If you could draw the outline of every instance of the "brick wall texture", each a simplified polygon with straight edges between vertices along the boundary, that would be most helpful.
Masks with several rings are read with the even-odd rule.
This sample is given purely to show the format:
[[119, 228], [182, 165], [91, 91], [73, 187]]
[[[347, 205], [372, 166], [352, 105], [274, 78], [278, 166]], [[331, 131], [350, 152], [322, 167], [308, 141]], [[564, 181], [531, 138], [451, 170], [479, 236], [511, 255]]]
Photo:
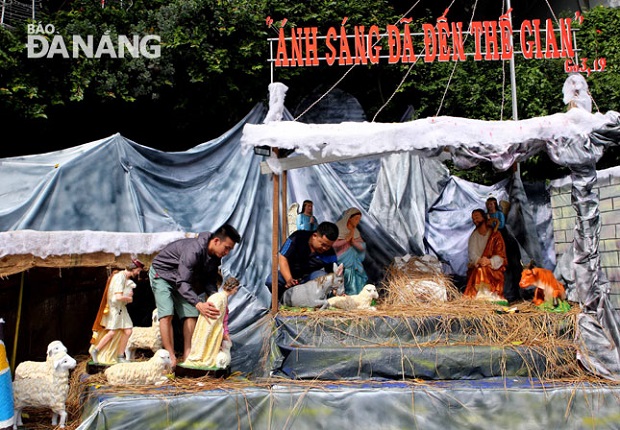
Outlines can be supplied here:
[[[597, 184], [595, 188], [599, 196], [599, 206], [601, 226], [599, 249], [601, 266], [611, 284], [611, 299], [616, 308], [620, 308], [620, 166], [597, 172]], [[551, 181], [549, 189], [551, 201], [555, 247], [555, 251], [557, 258], [571, 246], [573, 238], [576, 219], [576, 213], [571, 204], [571, 184], [570, 177]]]

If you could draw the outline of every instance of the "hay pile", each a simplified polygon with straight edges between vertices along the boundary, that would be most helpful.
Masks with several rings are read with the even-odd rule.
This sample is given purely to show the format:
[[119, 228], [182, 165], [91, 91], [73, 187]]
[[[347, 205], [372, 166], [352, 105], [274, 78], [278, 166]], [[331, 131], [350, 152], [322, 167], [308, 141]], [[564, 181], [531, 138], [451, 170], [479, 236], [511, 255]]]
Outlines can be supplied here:
[[385, 280], [382, 285], [384, 297], [383, 304], [390, 307], [407, 306], [425, 306], [454, 299], [460, 295], [449, 277], [442, 272], [440, 263], [435, 259], [424, 257], [410, 257], [397, 260], [388, 267]]

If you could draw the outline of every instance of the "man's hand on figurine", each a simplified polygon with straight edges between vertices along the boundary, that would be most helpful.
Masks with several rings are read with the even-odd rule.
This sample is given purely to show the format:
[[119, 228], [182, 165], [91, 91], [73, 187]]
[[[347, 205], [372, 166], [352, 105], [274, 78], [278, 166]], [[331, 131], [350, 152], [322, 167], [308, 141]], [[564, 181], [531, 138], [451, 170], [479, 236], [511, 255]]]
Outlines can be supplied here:
[[285, 286], [286, 288], [290, 288], [299, 284], [299, 281], [300, 280], [291, 278], [291, 279], [287, 281]]
[[220, 316], [220, 312], [219, 310], [213, 303], [209, 302], [199, 302], [196, 306], [197, 310], [204, 316], [211, 319], [215, 319]]

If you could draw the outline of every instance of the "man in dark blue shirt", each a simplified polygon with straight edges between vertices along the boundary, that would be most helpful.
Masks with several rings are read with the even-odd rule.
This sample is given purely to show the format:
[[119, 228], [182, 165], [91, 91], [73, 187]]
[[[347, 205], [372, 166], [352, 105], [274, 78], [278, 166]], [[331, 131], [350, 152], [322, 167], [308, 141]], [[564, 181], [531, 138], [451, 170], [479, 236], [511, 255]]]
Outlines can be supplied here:
[[[278, 295], [279, 301], [287, 289], [324, 275], [333, 271], [333, 264], [337, 262], [337, 256], [332, 246], [338, 235], [338, 227], [332, 222], [322, 222], [314, 232], [300, 230], [296, 231], [289, 236], [281, 248], [278, 258], [279, 267], [278, 278]], [[271, 292], [272, 284], [272, 278], [270, 274], [265, 281]]]

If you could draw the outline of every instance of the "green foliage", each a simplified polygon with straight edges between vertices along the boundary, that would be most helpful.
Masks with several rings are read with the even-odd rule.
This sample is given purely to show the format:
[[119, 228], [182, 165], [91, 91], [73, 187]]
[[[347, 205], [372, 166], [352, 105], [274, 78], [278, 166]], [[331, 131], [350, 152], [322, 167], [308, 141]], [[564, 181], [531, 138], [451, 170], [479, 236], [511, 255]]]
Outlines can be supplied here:
[[6, 110], [17, 113], [24, 116], [35, 118], [45, 118], [45, 113], [46, 103], [38, 85], [33, 84], [34, 80], [31, 75], [31, 71], [26, 68], [21, 58], [24, 54], [25, 47], [18, 36], [18, 32], [10, 31], [3, 27], [0, 27], [0, 70], [0, 106], [4, 106]]
[[[286, 35], [295, 27], [316, 26], [322, 35], [329, 27], [340, 27], [346, 17], [345, 27], [378, 25], [382, 31], [389, 24], [396, 24], [402, 13], [415, 18], [412, 29], [418, 32], [424, 22], [432, 23], [445, 8], [433, 4], [434, 12], [418, 9], [411, 13], [409, 2], [378, 0], [355, 0], [347, 2], [331, 0], [234, 0], [135, 0], [120, 8], [120, 2], [111, 2], [104, 8], [92, 0], [62, 2], [62, 10], [47, 10], [37, 21], [54, 25], [58, 34], [69, 40], [72, 35], [92, 35], [97, 42], [106, 32], [114, 41], [118, 35], [158, 35], [161, 39], [161, 58], [59, 58], [28, 59], [26, 55], [27, 30], [25, 25], [10, 31], [0, 27], [0, 114], [11, 118], [30, 119], [52, 117], [47, 123], [58, 123], [66, 129], [73, 113], [89, 112], [93, 119], [113, 110], [116, 117], [138, 111], [143, 118], [165, 117], [173, 135], [193, 132], [204, 139], [204, 120], [209, 117], [215, 131], [223, 132], [242, 118], [254, 104], [267, 99], [267, 86], [271, 80], [268, 38], [277, 37], [280, 24], [285, 20]], [[426, 63], [421, 59], [414, 66], [379, 64], [351, 68], [332, 66], [278, 68], [273, 70], [273, 78], [289, 86], [286, 104], [292, 110], [314, 91], [322, 93], [335, 84], [358, 99], [371, 121], [398, 122], [409, 105], [414, 108], [413, 119], [439, 115], [457, 116], [489, 120], [507, 120], [513, 117], [508, 61], [474, 61], [469, 57], [466, 62]], [[620, 9], [597, 7], [586, 13], [577, 37], [581, 58], [606, 59], [606, 72], [591, 74], [587, 79], [596, 105], [601, 111], [620, 110], [620, 37], [616, 31], [620, 26]], [[564, 111], [561, 89], [564, 81], [563, 61], [527, 60], [518, 55], [515, 60], [519, 120]], [[522, 172], [527, 180], [563, 173], [542, 154], [523, 163]], [[484, 165], [466, 172], [454, 170], [455, 174], [484, 183], [494, 182], [506, 174]], [[487, 6], [499, 9], [490, 15], [498, 17], [500, 7], [491, 1]], [[266, 17], [273, 19], [275, 25], [268, 27]], [[92, 137], [83, 135], [81, 142]]]
[[620, 36], [617, 31], [620, 27], [620, 9], [606, 8], [599, 6], [594, 8], [586, 14], [583, 24], [579, 28], [578, 38], [579, 42], [578, 46], [581, 50], [579, 58], [588, 58], [590, 63], [596, 59], [604, 58], [606, 62], [606, 70], [601, 73], [592, 73], [587, 79], [591, 94], [595, 102], [595, 106], [603, 113], [609, 110], [620, 111]]

